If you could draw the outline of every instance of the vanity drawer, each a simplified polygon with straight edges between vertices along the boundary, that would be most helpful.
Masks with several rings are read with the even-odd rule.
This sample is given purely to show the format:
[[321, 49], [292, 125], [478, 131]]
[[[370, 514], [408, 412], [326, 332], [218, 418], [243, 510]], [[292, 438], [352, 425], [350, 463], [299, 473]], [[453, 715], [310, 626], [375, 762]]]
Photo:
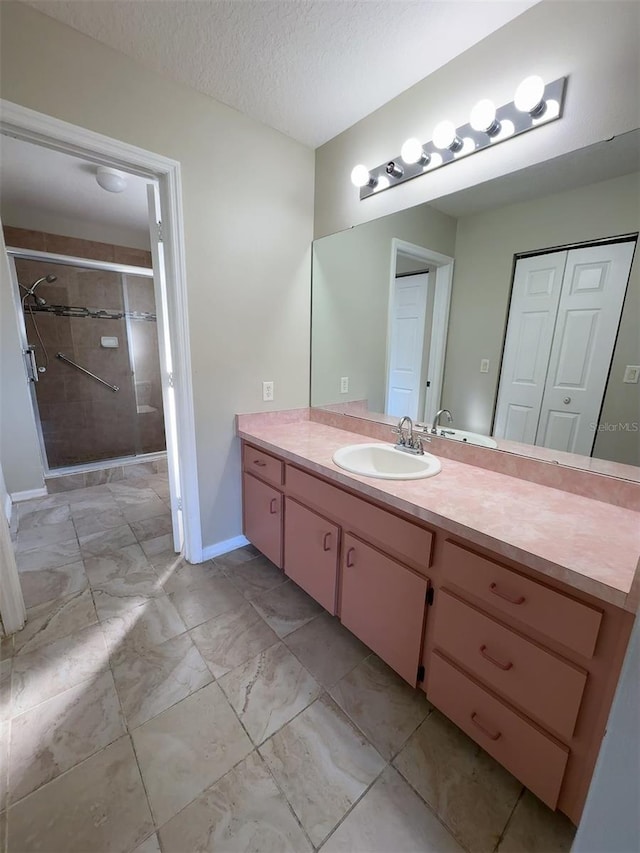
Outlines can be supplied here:
[[491, 694], [434, 651], [430, 656], [428, 700], [491, 755], [552, 809], [556, 807], [568, 757], [569, 750], [547, 736], [505, 704]]
[[368, 542], [413, 568], [424, 572], [431, 564], [433, 534], [429, 531], [329, 484], [292, 466], [287, 465], [286, 477], [287, 493], [340, 523], [344, 531], [349, 531], [359, 534]]
[[280, 487], [283, 483], [284, 463], [278, 459], [263, 451], [255, 448], [248, 444], [244, 444], [243, 449], [243, 470], [249, 472], [263, 480]]
[[444, 547], [444, 574], [445, 582], [459, 587], [466, 593], [485, 602], [497, 610], [587, 658], [591, 658], [594, 652], [603, 612], [572, 598], [524, 576], [452, 542], [446, 541]]
[[542, 648], [457, 598], [443, 589], [439, 594], [434, 637], [435, 645], [447, 655], [538, 722], [568, 742], [572, 737], [587, 677], [587, 673]]

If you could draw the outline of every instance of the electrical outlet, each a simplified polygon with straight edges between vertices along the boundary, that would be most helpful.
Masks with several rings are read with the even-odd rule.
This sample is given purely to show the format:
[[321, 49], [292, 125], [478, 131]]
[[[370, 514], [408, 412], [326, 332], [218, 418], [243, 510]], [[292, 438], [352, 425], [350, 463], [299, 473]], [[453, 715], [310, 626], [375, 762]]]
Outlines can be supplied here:
[[623, 383], [632, 384], [637, 384], [640, 380], [640, 365], [627, 365], [624, 374], [623, 379]]
[[485, 358], [480, 360], [480, 372], [485, 374], [489, 372], [489, 363], [490, 365], [489, 359]]
[[263, 401], [274, 401], [274, 381], [263, 381], [262, 386], [262, 395]]
[[347, 377], [341, 377], [340, 384], [340, 393], [348, 393], [349, 387], [349, 378]]

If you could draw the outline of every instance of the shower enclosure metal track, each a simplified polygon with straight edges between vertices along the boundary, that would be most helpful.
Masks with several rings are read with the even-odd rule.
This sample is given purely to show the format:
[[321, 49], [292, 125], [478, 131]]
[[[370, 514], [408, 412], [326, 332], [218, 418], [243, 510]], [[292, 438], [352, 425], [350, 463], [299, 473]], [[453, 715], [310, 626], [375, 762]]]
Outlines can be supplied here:
[[98, 382], [108, 387], [111, 391], [116, 392], [120, 391], [119, 386], [110, 384], [105, 380], [83, 367], [73, 361], [60, 352], [57, 352], [56, 357], [64, 362], [69, 364]]

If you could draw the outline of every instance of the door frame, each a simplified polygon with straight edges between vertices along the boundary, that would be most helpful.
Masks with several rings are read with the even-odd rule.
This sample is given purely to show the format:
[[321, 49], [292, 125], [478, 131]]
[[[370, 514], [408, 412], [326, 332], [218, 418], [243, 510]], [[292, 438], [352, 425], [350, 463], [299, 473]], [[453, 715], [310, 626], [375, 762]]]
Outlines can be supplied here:
[[[394, 321], [397, 319], [395, 315], [396, 308], [395, 297], [397, 297], [399, 280], [403, 281], [419, 276], [425, 277], [426, 282], [422, 287], [421, 297], [424, 301], [424, 315], [422, 324], [418, 373], [418, 382], [422, 383], [424, 370], [425, 330], [427, 319], [426, 315], [429, 299], [430, 274], [428, 269], [421, 272], [407, 273], [395, 277], [392, 293], [394, 298], [390, 303], [389, 326], [389, 362], [387, 368], [385, 408], [385, 414], [389, 414], [389, 396], [390, 392], [393, 355], [393, 342], [395, 338], [393, 331]], [[415, 420], [420, 420], [419, 410], [421, 393], [422, 388], [418, 386], [417, 393]]]
[[445, 357], [453, 275], [454, 258], [424, 247], [396, 238], [392, 238], [391, 247], [387, 319], [387, 331], [385, 373], [385, 404], [388, 394], [388, 383], [391, 354], [391, 333], [393, 293], [395, 284], [397, 257], [400, 253], [422, 262], [433, 271], [432, 278], [434, 293], [431, 339], [429, 353], [429, 364], [430, 384], [426, 391], [423, 418], [425, 422], [430, 421], [440, 405], [443, 384]]
[[168, 321], [173, 368], [171, 379], [175, 390], [177, 430], [177, 442], [180, 460], [180, 495], [184, 524], [183, 554], [190, 563], [202, 562], [202, 541], [197, 466], [195, 422], [187, 302], [187, 290], [181, 179], [181, 167], [178, 161], [30, 109], [0, 98], [0, 133], [64, 153], [80, 157], [92, 163], [120, 169], [158, 183], [163, 220], [162, 233], [167, 289]]

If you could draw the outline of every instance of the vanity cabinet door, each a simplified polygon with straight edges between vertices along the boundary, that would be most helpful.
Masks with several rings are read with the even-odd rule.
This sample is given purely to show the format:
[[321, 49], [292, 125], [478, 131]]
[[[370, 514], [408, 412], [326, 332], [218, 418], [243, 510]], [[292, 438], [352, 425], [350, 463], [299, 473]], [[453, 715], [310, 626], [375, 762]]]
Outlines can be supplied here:
[[279, 491], [264, 483], [249, 474], [243, 474], [243, 507], [244, 533], [246, 537], [260, 552], [266, 556], [278, 567], [282, 569], [282, 520], [283, 496]]
[[350, 534], [343, 536], [339, 616], [343, 624], [375, 652], [410, 684], [415, 686], [418, 676], [426, 609], [427, 579], [413, 572]]
[[285, 511], [284, 572], [297, 584], [334, 616], [336, 612], [336, 594], [340, 528], [290, 498], [285, 499]]

